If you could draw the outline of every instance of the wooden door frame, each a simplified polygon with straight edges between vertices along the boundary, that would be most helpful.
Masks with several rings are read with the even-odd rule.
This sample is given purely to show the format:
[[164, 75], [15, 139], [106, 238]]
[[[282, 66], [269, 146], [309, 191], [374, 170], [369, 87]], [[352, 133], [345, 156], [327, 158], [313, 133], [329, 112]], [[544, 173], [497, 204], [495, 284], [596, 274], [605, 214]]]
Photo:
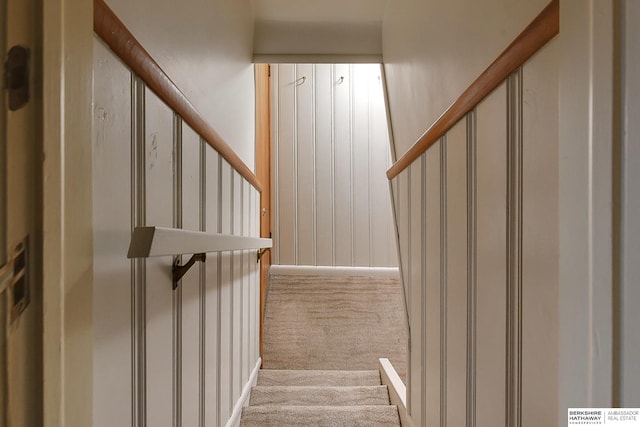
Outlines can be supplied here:
[[[266, 64], [255, 64], [256, 135], [256, 146], [255, 161], [256, 175], [262, 186], [262, 191], [260, 197], [260, 237], [271, 238], [271, 146], [270, 85], [270, 66]], [[263, 326], [268, 280], [268, 274], [271, 263], [271, 250], [266, 250], [260, 260], [260, 354], [263, 355]]]

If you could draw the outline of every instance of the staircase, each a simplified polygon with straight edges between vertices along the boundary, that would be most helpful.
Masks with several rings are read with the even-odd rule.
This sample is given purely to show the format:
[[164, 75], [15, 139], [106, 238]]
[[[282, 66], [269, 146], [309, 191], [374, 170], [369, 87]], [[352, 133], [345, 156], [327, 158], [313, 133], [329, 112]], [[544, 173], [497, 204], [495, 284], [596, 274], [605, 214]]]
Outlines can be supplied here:
[[319, 427], [340, 426], [350, 427], [355, 426], [381, 427], [400, 426], [397, 407], [390, 405], [387, 387], [381, 384], [379, 371], [373, 370], [342, 371], [332, 370], [273, 370], [267, 369], [259, 372], [256, 386], [251, 391], [249, 405], [243, 409], [240, 427], [256, 427], [315, 426]]

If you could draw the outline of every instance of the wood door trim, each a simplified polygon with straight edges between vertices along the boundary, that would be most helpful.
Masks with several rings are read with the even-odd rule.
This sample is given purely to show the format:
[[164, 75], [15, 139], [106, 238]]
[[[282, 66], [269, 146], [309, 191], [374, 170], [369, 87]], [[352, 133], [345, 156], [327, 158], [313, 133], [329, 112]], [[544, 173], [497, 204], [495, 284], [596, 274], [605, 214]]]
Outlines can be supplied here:
[[149, 88], [173, 110], [178, 113], [189, 126], [197, 133], [252, 185], [260, 192], [262, 191], [262, 184], [251, 170], [215, 130], [207, 122], [175, 84], [103, 0], [94, 0], [94, 31], [131, 70], [140, 77]]
[[552, 0], [545, 8], [514, 40], [498, 57], [460, 96], [428, 129], [409, 150], [388, 169], [387, 176], [389, 180], [396, 177], [445, 134], [458, 122], [501, 84], [506, 78], [520, 67], [540, 49], [559, 33], [559, 0]]
[[[270, 99], [270, 66], [266, 64], [256, 64], [255, 69], [256, 104], [256, 174], [262, 185], [260, 208], [260, 237], [271, 238], [271, 149], [270, 138], [271, 134]], [[268, 282], [268, 274], [271, 263], [271, 254], [268, 250], [261, 259], [260, 272], [260, 352], [262, 355], [263, 345], [263, 324]]]

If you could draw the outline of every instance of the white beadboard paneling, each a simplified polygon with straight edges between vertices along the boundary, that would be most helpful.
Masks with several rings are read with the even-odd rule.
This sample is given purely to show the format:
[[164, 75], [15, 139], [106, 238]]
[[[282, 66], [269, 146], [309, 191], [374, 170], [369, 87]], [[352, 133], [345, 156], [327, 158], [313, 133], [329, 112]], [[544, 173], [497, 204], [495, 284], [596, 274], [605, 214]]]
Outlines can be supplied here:
[[315, 264], [314, 250], [315, 246], [314, 226], [315, 192], [315, 112], [316, 108], [314, 96], [315, 77], [314, 66], [309, 64], [295, 65], [296, 72], [295, 89], [296, 94], [295, 127], [295, 143], [296, 163], [294, 169], [296, 173], [295, 183], [296, 217], [295, 243], [296, 251], [296, 264], [307, 265]]
[[352, 120], [350, 104], [351, 85], [352, 83], [348, 65], [336, 65], [335, 69], [334, 110], [334, 189], [335, 205], [334, 210], [335, 244], [334, 248], [335, 254], [335, 265], [348, 266], [353, 265], [352, 251], [353, 247], [353, 213], [352, 204], [353, 200], [352, 155]]
[[447, 423], [452, 426], [461, 426], [465, 424], [466, 412], [461, 410], [466, 399], [467, 303], [467, 210], [466, 165], [466, 123], [463, 119], [448, 132], [446, 141], [447, 177], [447, 203], [446, 207], [447, 223], [446, 235], [447, 243], [447, 359]]
[[441, 364], [443, 360], [441, 356], [442, 344], [441, 325], [441, 316], [446, 314], [441, 305], [441, 298], [444, 293], [442, 288], [441, 263], [442, 259], [441, 246], [441, 223], [440, 219], [441, 209], [441, 170], [440, 166], [442, 142], [437, 142], [426, 153], [425, 210], [423, 214], [426, 220], [425, 229], [425, 248], [426, 252], [425, 261], [425, 293], [423, 302], [423, 328], [426, 345], [425, 359], [422, 375], [422, 403], [424, 410], [423, 425], [436, 426], [440, 425], [441, 395]]
[[[219, 400], [218, 385], [220, 378], [219, 364], [220, 356], [220, 314], [219, 253], [209, 253], [205, 264], [206, 274], [206, 299], [205, 304], [206, 308], [205, 327], [205, 370], [204, 374], [205, 388], [205, 394], [204, 399], [206, 403], [204, 409], [206, 427], [213, 427], [218, 425]], [[206, 205], [206, 214], [205, 231], [212, 232], [219, 232], [219, 217], [220, 213], [219, 192], [219, 155], [212, 150], [206, 148], [206, 195], [205, 199]]]
[[[130, 424], [132, 392], [131, 387], [131, 274], [132, 262], [122, 257], [130, 236], [131, 225], [131, 158], [132, 154], [131, 139], [131, 74], [102, 43], [96, 40], [94, 44], [94, 134], [93, 138], [94, 252], [94, 322], [93, 327], [94, 339], [93, 390], [94, 402], [93, 413], [95, 426], [122, 425]], [[115, 174], [113, 167], [116, 163], [123, 166]]]
[[368, 81], [371, 77], [371, 73], [377, 71], [375, 66], [362, 64], [350, 66], [351, 84], [352, 148], [352, 171], [353, 183], [352, 202], [353, 210], [352, 214], [353, 232], [353, 265], [364, 266], [370, 266], [370, 212], [373, 208], [370, 203], [370, 142], [370, 90]]
[[[557, 48], [548, 46], [525, 65], [522, 79], [517, 74], [509, 78], [509, 86], [503, 84], [426, 153], [393, 181], [392, 186], [399, 237], [400, 261], [408, 302], [411, 337], [408, 401], [415, 426], [446, 425], [502, 426], [522, 422], [522, 426], [553, 425], [557, 414], [558, 299], [558, 136], [557, 69]], [[522, 158], [517, 154], [522, 143]]]
[[369, 86], [369, 183], [368, 187], [370, 208], [369, 212], [370, 218], [370, 263], [371, 267], [397, 266], [396, 241], [393, 232], [393, 224], [389, 192], [385, 191], [388, 186], [388, 180], [386, 176], [386, 171], [390, 164], [390, 149], [380, 69], [374, 66], [368, 80]]
[[[233, 324], [232, 317], [233, 287], [231, 270], [232, 266], [232, 253], [224, 252], [220, 254], [221, 259], [220, 328], [220, 402], [219, 425], [223, 425], [230, 415], [235, 401], [232, 396], [232, 373], [234, 364], [232, 354], [232, 330]], [[221, 229], [223, 233], [232, 233], [233, 202], [232, 195], [232, 169], [226, 161], [221, 160], [221, 198], [220, 202], [221, 220]]]
[[[254, 345], [254, 355], [252, 359], [256, 359], [261, 356], [260, 351], [260, 312], [261, 290], [260, 279], [261, 281], [260, 266], [257, 259], [257, 253], [255, 258], [252, 257], [250, 262], [254, 265], [254, 295], [256, 308], [255, 313], [254, 327], [255, 329], [253, 345]], [[255, 214], [255, 229], [254, 234], [260, 236], [260, 211], [258, 210]], [[259, 192], [254, 190], [255, 205], [260, 207], [261, 196]], [[254, 259], [257, 261], [253, 264]]]
[[[172, 343], [173, 318], [172, 313], [173, 299], [172, 280], [167, 272], [171, 270], [172, 257], [160, 257], [146, 259], [146, 275], [147, 283], [146, 296], [147, 396], [146, 408], [154, 408], [147, 411], [148, 425], [168, 426], [172, 425], [174, 357]], [[173, 190], [174, 180], [173, 171], [176, 170], [173, 137], [173, 112], [155, 96], [151, 91], [146, 90], [145, 132], [146, 174], [146, 223], [171, 228], [174, 224], [173, 204], [174, 200]]]
[[[249, 358], [250, 356], [250, 309], [249, 307], [251, 294], [250, 291], [250, 251], [243, 251], [242, 276], [242, 308], [241, 312], [242, 318], [242, 330], [241, 335], [242, 339], [241, 346], [242, 361], [241, 384], [244, 386], [250, 374]], [[249, 236], [249, 230], [252, 205], [250, 205], [250, 185], [244, 178], [242, 181], [242, 211], [242, 235]]]
[[273, 67], [275, 117], [274, 146], [274, 219], [276, 232], [275, 263], [285, 265], [397, 266], [397, 259], [389, 193], [380, 189], [389, 187], [385, 173], [390, 161], [389, 143], [379, 66], [368, 64], [346, 65], [297, 65], [285, 64]]
[[424, 193], [424, 154], [410, 165], [410, 178], [409, 231], [408, 266], [407, 264], [408, 276], [409, 297], [408, 301], [411, 350], [409, 357], [410, 371], [416, 374], [408, 379], [409, 398], [407, 403], [410, 414], [417, 419], [422, 419], [423, 408], [422, 403], [422, 383], [421, 379], [422, 365], [423, 335], [422, 308], [424, 284], [423, 266], [425, 262], [423, 249], [424, 233], [423, 229]]
[[[242, 310], [243, 294], [242, 283], [243, 279], [242, 274], [242, 265], [244, 257], [242, 251], [233, 251], [232, 256], [232, 315], [231, 319], [232, 327], [232, 399], [234, 403], [239, 397], [243, 387], [242, 380]], [[234, 170], [232, 174], [233, 187], [232, 198], [233, 207], [232, 210], [233, 214], [232, 219], [233, 226], [232, 233], [240, 236], [242, 225], [242, 177]]]
[[[182, 278], [180, 286], [182, 294], [182, 320], [181, 324], [182, 364], [182, 425], [197, 425], [199, 417], [199, 380], [202, 374], [199, 370], [200, 347], [199, 342], [200, 335], [199, 312], [199, 291], [200, 269], [203, 263], [197, 262]], [[198, 135], [184, 123], [182, 129], [182, 169], [182, 225], [185, 230], [199, 230], [200, 194], [200, 172], [199, 167], [200, 141]], [[189, 256], [182, 256], [182, 263], [187, 262]]]
[[[105, 425], [119, 419], [122, 425], [195, 425], [218, 426], [226, 424], [243, 390], [248, 390], [251, 371], [259, 361], [259, 278], [255, 252], [250, 250], [208, 255], [206, 263], [197, 263], [183, 278], [178, 289], [172, 290], [171, 269], [174, 257], [163, 256], [131, 261], [126, 259], [126, 246], [134, 226], [153, 226], [259, 237], [259, 193], [223, 160], [193, 131], [100, 44], [96, 42], [95, 117], [96, 123], [94, 139], [95, 255], [94, 263], [96, 282], [96, 302], [95, 369], [94, 396], [104, 396], [94, 403], [94, 425]], [[119, 172], [113, 175], [114, 164]]]
[[[523, 272], [522, 367], [522, 411], [523, 427], [554, 424], [557, 413], [564, 408], [558, 408], [557, 384], [558, 368], [558, 290], [559, 262], [558, 239], [559, 231], [558, 202], [559, 198], [558, 157], [558, 117], [557, 82], [558, 44], [552, 42], [531, 59], [524, 67], [523, 76], [522, 119], [523, 123], [523, 243], [522, 251]], [[547, 375], [538, 375], [543, 371]]]
[[401, 272], [405, 295], [405, 299], [407, 302], [407, 310], [411, 309], [408, 303], [410, 296], [410, 281], [409, 277], [410, 255], [409, 251], [410, 245], [409, 232], [410, 234], [410, 193], [411, 189], [410, 184], [410, 177], [411, 171], [409, 168], [404, 172], [398, 176], [397, 181], [398, 190], [396, 194], [395, 206], [397, 211], [396, 216], [398, 224], [398, 233], [401, 237], [398, 242], [399, 250], [399, 255], [402, 265]]
[[477, 388], [480, 392], [476, 396], [476, 421], [479, 426], [505, 426], [505, 420], [501, 417], [495, 417], [496, 413], [504, 414], [506, 393], [505, 386], [505, 376], [506, 296], [505, 280], [507, 272], [506, 234], [507, 194], [506, 182], [507, 170], [507, 152], [506, 87], [504, 83], [477, 107], [477, 319]]
[[295, 218], [296, 212], [294, 208], [296, 204], [295, 193], [296, 184], [295, 171], [295, 128], [296, 88], [295, 83], [296, 77], [294, 65], [279, 66], [276, 83], [278, 88], [277, 121], [277, 150], [274, 150], [274, 154], [277, 158], [276, 179], [278, 199], [273, 204], [278, 206], [276, 212], [277, 229], [276, 242], [278, 263], [287, 265], [295, 263], [295, 231], [296, 225]]
[[315, 66], [315, 102], [316, 108], [314, 120], [316, 141], [315, 146], [315, 198], [314, 202], [316, 207], [315, 213], [316, 219], [315, 229], [316, 241], [316, 265], [333, 265], [333, 241], [334, 237], [333, 228], [334, 190], [333, 185], [334, 181], [333, 170], [334, 166], [333, 157], [334, 144], [333, 135], [333, 99], [334, 81], [333, 68], [329, 63]]
[[[249, 332], [248, 337], [249, 341], [248, 346], [248, 359], [250, 364], [258, 355], [258, 347], [256, 344], [256, 336], [259, 335], [259, 329], [256, 329], [256, 322], [259, 318], [259, 297], [256, 289], [259, 293], [259, 284], [256, 280], [255, 272], [258, 265], [256, 251], [249, 251], [247, 258], [247, 262], [249, 269], [249, 283], [248, 287], [249, 291]], [[253, 236], [259, 235], [259, 230], [260, 218], [259, 193], [253, 188], [249, 186], [249, 195], [251, 207], [248, 212], [249, 222], [249, 226], [248, 235]]]
[[[270, 65], [269, 70], [271, 74], [270, 87], [270, 118], [271, 130], [270, 134], [271, 146], [271, 165], [270, 175], [271, 183], [271, 210], [270, 225], [272, 236], [275, 243], [280, 241], [280, 222], [279, 206], [280, 200], [279, 193], [280, 189], [277, 184], [279, 173], [279, 154], [280, 96], [280, 66]], [[278, 264], [280, 256], [280, 243], [274, 245], [271, 252], [271, 260], [272, 264]]]

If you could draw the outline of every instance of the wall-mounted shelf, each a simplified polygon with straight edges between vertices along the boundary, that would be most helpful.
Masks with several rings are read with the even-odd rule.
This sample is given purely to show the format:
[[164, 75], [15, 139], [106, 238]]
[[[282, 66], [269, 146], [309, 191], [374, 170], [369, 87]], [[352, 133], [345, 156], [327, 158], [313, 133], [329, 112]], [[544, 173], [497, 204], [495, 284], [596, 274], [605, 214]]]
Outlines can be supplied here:
[[196, 261], [204, 262], [206, 258], [205, 253], [215, 252], [257, 249], [259, 254], [261, 248], [272, 248], [272, 239], [202, 232], [171, 228], [152, 227], [135, 227], [127, 255], [128, 258], [143, 258], [159, 256], [172, 256], [186, 254], [194, 254], [186, 264], [182, 265], [176, 262], [173, 267], [173, 287], [176, 288], [181, 278]]
[[202, 232], [171, 228], [155, 227], [136, 227], [133, 233], [127, 257], [134, 258], [188, 254], [268, 248], [272, 248], [272, 239]]

